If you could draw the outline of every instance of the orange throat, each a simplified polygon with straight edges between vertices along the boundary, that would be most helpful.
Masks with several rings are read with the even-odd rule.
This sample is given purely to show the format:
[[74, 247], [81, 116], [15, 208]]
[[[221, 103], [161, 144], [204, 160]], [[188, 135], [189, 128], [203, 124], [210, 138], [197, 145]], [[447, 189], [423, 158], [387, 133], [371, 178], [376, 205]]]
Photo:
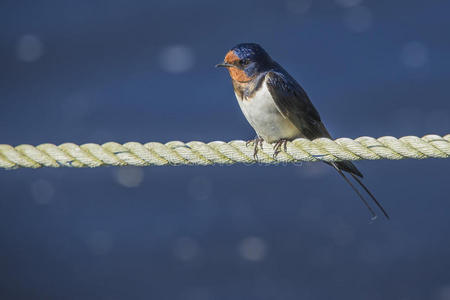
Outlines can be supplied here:
[[246, 75], [245, 71], [239, 69], [234, 67], [229, 67], [228, 70], [231, 78], [236, 81], [241, 82], [249, 82], [252, 78]]
[[[245, 72], [246, 71], [241, 70], [236, 67], [228, 67], [228, 69], [230, 76], [234, 81], [243, 82], [247, 82], [251, 80], [252, 78], [247, 76]], [[233, 52], [235, 51], [230, 50], [226, 55], [224, 61], [226, 63], [235, 65], [239, 61], [239, 57]]]

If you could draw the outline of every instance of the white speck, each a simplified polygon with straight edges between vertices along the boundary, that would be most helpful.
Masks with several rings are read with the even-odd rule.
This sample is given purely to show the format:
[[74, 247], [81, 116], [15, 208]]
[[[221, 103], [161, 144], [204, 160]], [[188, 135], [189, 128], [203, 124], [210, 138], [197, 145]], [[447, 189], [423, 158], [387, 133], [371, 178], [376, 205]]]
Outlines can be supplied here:
[[346, 7], [347, 8], [355, 6], [361, 4], [362, 0], [335, 0], [336, 3], [342, 7]]
[[185, 72], [192, 68], [194, 64], [194, 54], [191, 48], [181, 45], [171, 46], [166, 48], [161, 52], [160, 57], [160, 62], [162, 69], [170, 73], [180, 73]]
[[54, 193], [54, 189], [53, 185], [49, 182], [43, 179], [39, 179], [31, 184], [31, 193], [34, 200], [37, 204], [45, 205], [50, 203], [53, 197]]
[[415, 41], [406, 44], [403, 48], [401, 54], [401, 59], [405, 66], [412, 68], [418, 68], [424, 66], [428, 61], [428, 50], [426, 46], [419, 42]]
[[255, 237], [248, 237], [244, 239], [243, 239], [238, 246], [238, 251], [241, 256], [245, 259], [251, 261], [260, 261], [264, 259], [266, 255], [266, 251], [267, 247], [265, 242], [261, 238]]
[[116, 181], [121, 185], [130, 188], [137, 187], [142, 183], [144, 175], [143, 169], [140, 167], [121, 167], [119, 168], [118, 168], [115, 174]]
[[359, 33], [363, 32], [367, 30], [371, 27], [373, 20], [372, 14], [370, 10], [366, 7], [362, 6], [356, 6], [347, 10], [345, 16], [344, 21], [346, 25], [351, 31]]
[[286, 3], [287, 10], [292, 13], [297, 14], [304, 14], [308, 12], [311, 6], [312, 2], [312, 0], [296, 0], [298, 1], [292, 0], [288, 0]]
[[194, 259], [198, 254], [199, 250], [199, 247], [196, 241], [191, 238], [187, 237], [184, 237], [177, 239], [173, 248], [173, 252], [174, 256], [182, 261], [190, 261]]
[[209, 199], [212, 193], [212, 183], [210, 179], [206, 177], [200, 176], [192, 178], [188, 184], [188, 195], [195, 200], [199, 200], [201, 201]]
[[37, 60], [42, 56], [44, 51], [44, 47], [42, 42], [37, 36], [33, 35], [24, 35], [18, 40], [16, 48], [16, 53], [17, 57], [20, 61], [27, 62], [33, 62]]
[[87, 242], [90, 249], [94, 255], [104, 255], [110, 252], [111, 248], [112, 248], [113, 242], [112, 237], [110, 233], [103, 231], [100, 230], [92, 232], [88, 238]]

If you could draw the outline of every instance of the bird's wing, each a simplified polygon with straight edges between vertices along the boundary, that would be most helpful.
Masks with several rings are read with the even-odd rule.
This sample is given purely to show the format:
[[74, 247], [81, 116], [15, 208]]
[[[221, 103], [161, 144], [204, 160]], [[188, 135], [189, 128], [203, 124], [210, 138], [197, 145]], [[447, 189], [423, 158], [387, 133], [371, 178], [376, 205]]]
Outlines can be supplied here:
[[[322, 137], [331, 138], [331, 137], [321, 120], [319, 114], [311, 102], [306, 93], [298, 83], [292, 78], [290, 78], [283, 74], [275, 71], [269, 71], [266, 75], [266, 83], [269, 91], [280, 113], [298, 128], [299, 131], [307, 138], [311, 140]], [[339, 169], [356, 175], [360, 177], [363, 177], [362, 173], [349, 161], [343, 161], [339, 162], [329, 163], [335, 166]]]
[[[283, 74], [275, 71], [269, 71], [266, 75], [266, 83], [269, 91], [280, 113], [298, 128], [303, 135], [310, 140], [321, 137], [325, 137], [330, 138], [330, 135], [321, 121], [320, 116], [308, 97], [306, 93], [296, 81], [288, 75]], [[342, 171], [349, 172], [358, 183], [368, 194], [389, 220], [389, 217], [385, 210], [373, 195], [358, 177], [363, 177], [362, 173], [356, 168], [352, 162], [348, 161], [341, 161], [337, 162], [325, 162], [332, 165], [353, 189], [368, 208], [374, 217], [376, 217], [375, 213], [361, 194], [346, 177]]]
[[297, 82], [283, 74], [275, 71], [269, 71], [266, 75], [266, 83], [269, 91], [280, 113], [299, 129], [299, 131], [307, 138], [311, 140], [316, 138], [323, 137], [330, 138], [330, 135], [321, 121], [319, 114], [311, 102], [306, 93]]

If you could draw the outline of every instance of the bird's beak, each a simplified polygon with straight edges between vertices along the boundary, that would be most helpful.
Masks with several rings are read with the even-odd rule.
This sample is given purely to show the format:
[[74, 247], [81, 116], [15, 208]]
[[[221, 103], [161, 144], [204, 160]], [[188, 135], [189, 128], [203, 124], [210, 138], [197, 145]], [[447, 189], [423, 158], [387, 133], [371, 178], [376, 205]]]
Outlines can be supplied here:
[[234, 67], [234, 65], [226, 63], [218, 63], [220, 64], [215, 65], [216, 68], [221, 67]]

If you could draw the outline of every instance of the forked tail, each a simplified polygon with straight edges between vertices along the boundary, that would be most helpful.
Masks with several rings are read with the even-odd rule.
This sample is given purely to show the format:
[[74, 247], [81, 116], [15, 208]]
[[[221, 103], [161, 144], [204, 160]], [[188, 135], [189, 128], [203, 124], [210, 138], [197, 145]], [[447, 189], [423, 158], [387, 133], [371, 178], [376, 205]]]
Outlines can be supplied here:
[[387, 219], [391, 219], [390, 218], [386, 211], [370, 191], [362, 182], [359, 177], [363, 177], [362, 173], [350, 162], [346, 161], [336, 162], [327, 163], [335, 168], [338, 172], [351, 187], [357, 194], [368, 209], [372, 216], [372, 220], [376, 219], [377, 215], [373, 209], [359, 191], [351, 182], [345, 175], [343, 171], [348, 172], [360, 186], [364, 189], [384, 215]]

